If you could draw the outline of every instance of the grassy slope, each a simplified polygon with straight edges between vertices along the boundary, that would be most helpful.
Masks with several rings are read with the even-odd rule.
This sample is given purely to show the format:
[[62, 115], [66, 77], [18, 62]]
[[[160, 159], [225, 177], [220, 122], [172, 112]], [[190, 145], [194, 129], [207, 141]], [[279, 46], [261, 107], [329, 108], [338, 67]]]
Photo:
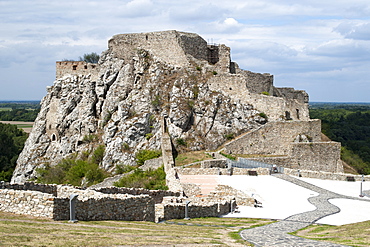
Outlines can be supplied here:
[[[150, 222], [104, 221], [84, 221], [73, 224], [65, 221], [54, 221], [47, 219], [39, 219], [27, 216], [21, 216], [8, 213], [0, 212], [0, 246], [113, 246], [118, 245], [143, 246], [147, 245], [170, 246], [176, 245], [189, 246], [250, 246], [248, 243], [238, 237], [238, 233], [241, 229], [254, 227], [266, 224], [272, 223], [273, 221], [261, 219], [231, 218], [202, 218], [187, 220], [176, 220], [168, 221], [176, 224], [157, 224]], [[370, 246], [370, 221], [340, 226], [313, 225], [298, 231], [294, 234], [296, 235], [308, 238], [353, 246]], [[195, 225], [200, 224], [204, 226]]]
[[367, 221], [358, 223], [339, 226], [317, 225], [312, 225], [306, 228], [296, 231], [294, 235], [312, 239], [316, 240], [333, 242], [334, 243], [352, 246], [370, 246], [370, 221]]
[[[190, 246], [245, 246], [246, 242], [242, 240], [236, 240], [232, 233], [237, 233], [241, 228], [252, 227], [256, 225], [270, 223], [270, 220], [209, 218], [189, 220], [188, 221], [180, 220], [176, 222], [177, 224], [157, 224], [150, 222], [105, 221], [90, 221], [79, 222], [75, 224], [66, 222], [57, 222], [46, 219], [38, 219], [31, 217], [14, 215], [14, 214], [0, 212], [0, 246], [96, 246], [135, 245], [143, 246], [147, 245], [170, 246], [184, 244]], [[200, 226], [180, 225], [185, 223], [202, 224], [208, 226]], [[241, 241], [244, 244], [237, 243]]]

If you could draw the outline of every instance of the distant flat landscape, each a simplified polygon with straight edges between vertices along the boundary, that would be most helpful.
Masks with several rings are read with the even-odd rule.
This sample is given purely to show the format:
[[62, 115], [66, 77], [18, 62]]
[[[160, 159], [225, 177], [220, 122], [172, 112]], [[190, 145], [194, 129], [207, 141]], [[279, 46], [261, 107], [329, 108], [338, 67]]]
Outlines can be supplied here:
[[34, 122], [30, 122], [14, 121], [0, 121], [2, 123], [7, 124], [18, 125], [16, 126], [20, 129], [23, 129], [26, 133], [30, 133], [32, 129]]

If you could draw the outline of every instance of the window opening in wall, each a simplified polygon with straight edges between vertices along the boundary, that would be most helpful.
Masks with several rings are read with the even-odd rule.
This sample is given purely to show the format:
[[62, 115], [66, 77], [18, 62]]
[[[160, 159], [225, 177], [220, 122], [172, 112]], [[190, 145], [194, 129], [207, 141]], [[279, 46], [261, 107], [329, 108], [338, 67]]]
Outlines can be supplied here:
[[146, 35], [146, 40], [148, 40], [148, 35]]
[[73, 70], [76, 70], [77, 69], [77, 65], [73, 65]]
[[56, 141], [56, 135], [54, 134], [52, 134], [51, 139], [52, 141]]
[[84, 67], [84, 69], [87, 69], [88, 68], [86, 64]]
[[299, 109], [296, 109], [297, 119], [300, 119], [299, 113]]
[[285, 111], [285, 119], [287, 120], [291, 120], [290, 113], [289, 111]]

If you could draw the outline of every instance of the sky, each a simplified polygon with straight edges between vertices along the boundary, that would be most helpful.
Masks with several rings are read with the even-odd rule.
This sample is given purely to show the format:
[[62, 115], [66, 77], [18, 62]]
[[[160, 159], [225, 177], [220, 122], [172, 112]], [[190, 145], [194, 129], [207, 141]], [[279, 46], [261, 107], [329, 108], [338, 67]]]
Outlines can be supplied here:
[[300, 0], [211, 0], [184, 0], [180, 1], [166, 0], [106, 0], [102, 1], [84, 0], [65, 0], [61, 1], [49, 0], [0, 0], [0, 100], [41, 100], [46, 94], [46, 87], [53, 85], [55, 78], [55, 62], [67, 59], [77, 59], [84, 54], [94, 52], [99, 54], [106, 49], [108, 40], [115, 34], [174, 30], [197, 33], [210, 43], [224, 44], [230, 47], [232, 60], [238, 63], [240, 68], [259, 73], [269, 73], [274, 75], [274, 84], [278, 87], [290, 87], [307, 91], [312, 102], [370, 102], [370, 0]]

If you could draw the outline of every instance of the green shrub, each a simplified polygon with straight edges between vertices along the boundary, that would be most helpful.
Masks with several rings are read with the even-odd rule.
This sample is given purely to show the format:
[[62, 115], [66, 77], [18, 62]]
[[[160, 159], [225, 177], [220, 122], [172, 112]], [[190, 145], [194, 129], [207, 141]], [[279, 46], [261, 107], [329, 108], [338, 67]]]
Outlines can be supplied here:
[[225, 137], [227, 140], [232, 140], [234, 138], [234, 134], [232, 133], [228, 134], [226, 134]]
[[91, 159], [87, 159], [88, 155], [86, 153], [81, 156], [85, 159], [76, 159], [77, 155], [72, 155], [73, 158], [67, 158], [60, 161], [57, 165], [52, 167], [47, 163], [44, 168], [40, 168], [36, 169], [38, 176], [36, 181], [40, 183], [51, 184], [70, 184], [76, 186], [81, 186], [82, 179], [85, 178], [88, 186], [101, 182], [108, 176], [107, 172], [99, 167], [99, 163], [102, 161], [105, 150], [105, 145], [100, 145], [93, 153]]
[[168, 187], [166, 185], [166, 174], [165, 174], [163, 166], [155, 170], [144, 171], [140, 169], [137, 168], [133, 173], [123, 177], [119, 181], [114, 183], [114, 186], [120, 187], [143, 188], [153, 190], [168, 190]]
[[201, 71], [203, 69], [199, 66], [197, 66], [196, 69], [197, 71]]
[[96, 164], [100, 164], [102, 161], [104, 156], [105, 150], [105, 146], [103, 145], [99, 145], [95, 151], [93, 153], [92, 158], [92, 162]]
[[211, 72], [214, 74], [212, 75], [216, 75], [219, 74], [215, 71]]
[[186, 140], [185, 140], [182, 138], [177, 138], [176, 141], [177, 145], [182, 146], [187, 146], [187, 144]]
[[150, 150], [144, 149], [146, 150], [141, 150], [137, 152], [135, 156], [138, 167], [139, 166], [143, 165], [146, 160], [148, 160], [160, 157], [162, 154], [160, 150]]
[[161, 99], [159, 95], [156, 95], [154, 100], [151, 102], [154, 107], [157, 108], [161, 106], [162, 104]]
[[153, 134], [152, 133], [148, 133], [145, 135], [146, 139], [147, 140], [148, 140], [153, 137]]
[[138, 167], [127, 165], [116, 165], [115, 172], [115, 174], [122, 174], [127, 173], [137, 168]]
[[193, 98], [196, 99], [198, 98], [199, 94], [199, 87], [195, 85], [192, 89], [193, 94]]
[[236, 157], [232, 155], [228, 154], [227, 154], [220, 152], [220, 154], [231, 160], [236, 160]]
[[84, 142], [82, 143], [88, 143], [95, 142], [99, 139], [98, 138], [96, 135], [92, 134], [87, 134], [89, 135], [85, 135], [82, 141]]
[[187, 103], [189, 108], [192, 109], [194, 108], [195, 102], [193, 100], [189, 100]]
[[261, 94], [268, 96], [270, 95], [270, 93], [266, 91], [262, 91], [264, 92], [261, 92]]
[[93, 52], [91, 53], [85, 54], [81, 57], [79, 57], [80, 62], [81, 61], [84, 61], [88, 63], [98, 63], [100, 57], [97, 53]]
[[266, 119], [268, 118], [266, 114], [262, 112], [258, 114], [260, 115], [259, 116]]

